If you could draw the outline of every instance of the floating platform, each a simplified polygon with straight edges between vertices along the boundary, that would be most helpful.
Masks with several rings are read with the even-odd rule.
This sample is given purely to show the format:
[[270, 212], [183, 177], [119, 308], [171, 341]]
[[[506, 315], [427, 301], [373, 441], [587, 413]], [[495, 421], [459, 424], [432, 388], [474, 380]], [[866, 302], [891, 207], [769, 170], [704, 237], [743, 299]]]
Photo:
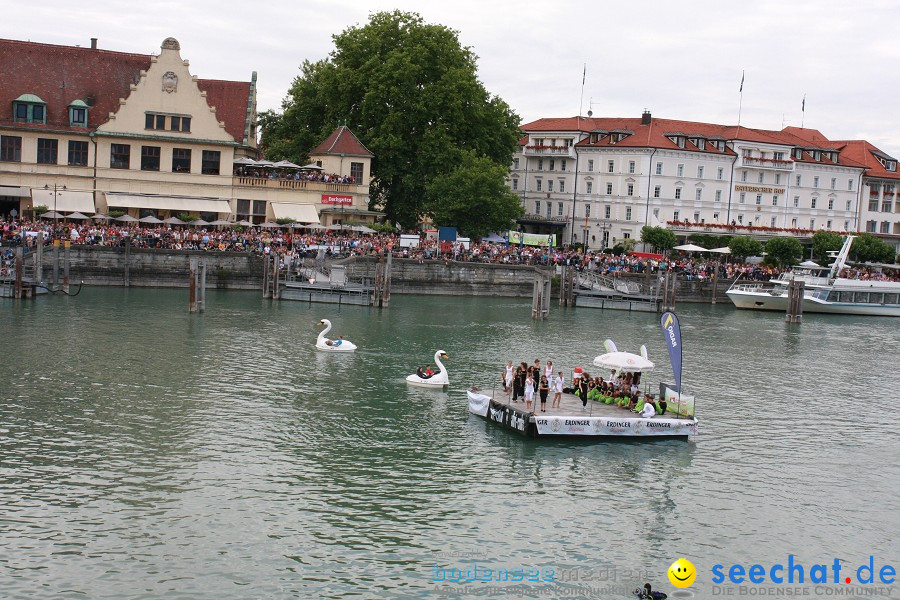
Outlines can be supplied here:
[[294, 300], [308, 302], [342, 304], [367, 306], [372, 304], [372, 288], [367, 286], [349, 284], [339, 287], [326, 283], [322, 284], [297, 281], [281, 282], [280, 291], [280, 298], [286, 300]]
[[650, 297], [637, 297], [619, 296], [579, 292], [576, 294], [575, 307], [583, 307], [642, 312], [657, 312], [660, 304], [660, 300]]
[[530, 411], [525, 409], [525, 401], [510, 402], [503, 390], [487, 393], [467, 391], [469, 411], [490, 421], [530, 438], [577, 437], [596, 439], [623, 438], [640, 438], [644, 439], [673, 438], [686, 440], [698, 433], [698, 420], [668, 413], [650, 418], [642, 418], [627, 409], [590, 400], [585, 407], [576, 395], [564, 393], [559, 407], [551, 408], [553, 393], [548, 396], [546, 412], [540, 412], [539, 395], [534, 395], [537, 401]]

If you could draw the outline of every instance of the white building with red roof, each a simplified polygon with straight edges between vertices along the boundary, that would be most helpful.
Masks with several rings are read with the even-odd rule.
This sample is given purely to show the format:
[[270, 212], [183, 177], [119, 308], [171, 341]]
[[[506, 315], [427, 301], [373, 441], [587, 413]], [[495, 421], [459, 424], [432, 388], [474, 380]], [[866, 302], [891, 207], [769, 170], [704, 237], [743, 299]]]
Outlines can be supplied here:
[[603, 118], [581, 117], [540, 119], [522, 126], [524, 134], [510, 170], [509, 186], [521, 198], [526, 214], [519, 222], [526, 232], [561, 234], [563, 242], [585, 243], [590, 248], [607, 248], [626, 238], [639, 238], [644, 225], [665, 226], [682, 235], [697, 233], [809, 236], [822, 229], [838, 232], [873, 231], [900, 235], [900, 223], [891, 218], [896, 212], [896, 161], [865, 142], [839, 142], [829, 140], [816, 130], [788, 127], [780, 131], [655, 118], [646, 110], [641, 118]]

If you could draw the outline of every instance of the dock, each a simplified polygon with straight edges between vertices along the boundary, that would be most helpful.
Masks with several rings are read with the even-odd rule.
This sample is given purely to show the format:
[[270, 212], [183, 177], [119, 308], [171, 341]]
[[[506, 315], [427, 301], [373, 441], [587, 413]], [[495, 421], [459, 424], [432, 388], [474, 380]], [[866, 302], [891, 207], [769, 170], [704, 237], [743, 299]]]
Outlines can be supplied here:
[[548, 396], [546, 412], [541, 412], [539, 396], [535, 394], [536, 403], [526, 411], [524, 399], [512, 403], [502, 389], [489, 392], [467, 391], [470, 412], [529, 438], [572, 437], [594, 438], [598, 440], [606, 438], [682, 439], [686, 440], [698, 433], [698, 422], [696, 418], [682, 417], [668, 412], [648, 419], [641, 417], [627, 409], [594, 401], [588, 401], [587, 406], [582, 406], [581, 400], [573, 394], [563, 393], [559, 408], [551, 408], [553, 393]]

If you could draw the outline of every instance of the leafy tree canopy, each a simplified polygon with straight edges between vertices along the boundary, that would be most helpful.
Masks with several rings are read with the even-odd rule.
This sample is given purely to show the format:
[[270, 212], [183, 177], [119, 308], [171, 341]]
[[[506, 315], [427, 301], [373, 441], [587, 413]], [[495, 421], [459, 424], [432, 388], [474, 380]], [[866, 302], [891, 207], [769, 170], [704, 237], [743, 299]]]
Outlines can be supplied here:
[[868, 233], [863, 233], [853, 240], [850, 251], [850, 258], [857, 261], [864, 262], [881, 262], [890, 263], [894, 257], [894, 251], [892, 246], [875, 236]]
[[744, 259], [749, 256], [759, 256], [763, 251], [763, 247], [762, 243], [748, 236], [735, 236], [729, 241], [728, 246], [733, 256], [740, 259]]
[[644, 226], [641, 231], [641, 242], [648, 244], [654, 248], [660, 250], [668, 250], [676, 245], [676, 235], [671, 231], [662, 227]]
[[784, 236], [779, 236], [768, 240], [765, 245], [768, 262], [777, 264], [783, 267], [796, 264], [803, 255], [803, 247], [799, 240], [794, 237]]
[[495, 163], [485, 157], [478, 157], [469, 153], [458, 168], [451, 172], [435, 176], [427, 186], [427, 194], [431, 201], [430, 215], [437, 226], [456, 226], [463, 235], [474, 237], [483, 237], [491, 232], [508, 230], [523, 212], [518, 197], [510, 192], [505, 182], [506, 167]]
[[828, 251], [836, 251], [840, 249], [843, 243], [840, 235], [836, 233], [824, 230], [820, 230], [813, 235], [812, 240], [812, 247], [814, 256], [821, 260], [828, 258]]
[[415, 13], [395, 11], [374, 13], [366, 25], [351, 27], [333, 37], [335, 48], [326, 60], [305, 63], [282, 105], [282, 112], [261, 115], [262, 142], [270, 158], [304, 161], [309, 151], [342, 123], [348, 126], [374, 155], [370, 195], [373, 207], [383, 207], [390, 219], [406, 227], [414, 226], [422, 215], [437, 209], [436, 200], [428, 195], [428, 186], [435, 178], [451, 173], [463, 164], [468, 153], [508, 167], [519, 136], [519, 118], [503, 100], [488, 93], [477, 77], [475, 54], [460, 45], [457, 32], [442, 25], [427, 24]]

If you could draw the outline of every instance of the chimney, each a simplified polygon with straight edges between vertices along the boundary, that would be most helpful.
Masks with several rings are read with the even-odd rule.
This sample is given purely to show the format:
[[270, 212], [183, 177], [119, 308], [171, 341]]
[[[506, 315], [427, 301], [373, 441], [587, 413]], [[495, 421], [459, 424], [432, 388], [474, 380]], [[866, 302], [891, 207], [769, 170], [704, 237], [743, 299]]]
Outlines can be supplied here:
[[641, 124], [644, 125], [649, 125], [651, 122], [651, 114], [649, 110], [648, 109], [644, 109], [644, 111], [642, 115]]
[[91, 40], [91, 48], [92, 50], [96, 50], [97, 48], [97, 44], [98, 38], [94, 37], [92, 37]]

